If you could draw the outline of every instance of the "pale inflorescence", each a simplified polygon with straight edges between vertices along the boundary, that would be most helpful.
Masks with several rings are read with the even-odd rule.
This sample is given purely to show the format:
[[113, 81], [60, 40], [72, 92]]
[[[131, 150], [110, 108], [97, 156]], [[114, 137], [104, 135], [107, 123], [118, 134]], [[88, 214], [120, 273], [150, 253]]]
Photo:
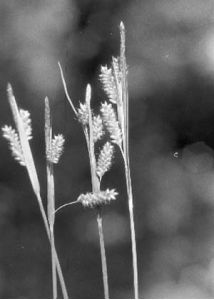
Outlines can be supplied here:
[[108, 97], [109, 101], [115, 104], [122, 101], [122, 77], [120, 69], [119, 59], [114, 57], [112, 59], [112, 67], [108, 68], [107, 66], [101, 66], [100, 74], [99, 77], [102, 84], [103, 88], [106, 93]]
[[21, 145], [18, 134], [17, 134], [16, 130], [11, 127], [11, 126], [6, 125], [2, 128], [3, 136], [3, 137], [7, 139], [11, 150], [13, 158], [18, 161], [20, 165], [25, 166], [25, 161]]
[[93, 116], [92, 126], [93, 128], [93, 139], [94, 143], [101, 139], [104, 134], [103, 126], [103, 122], [101, 116], [99, 115], [95, 116]]
[[110, 103], [105, 102], [101, 104], [101, 108], [100, 110], [102, 114], [103, 120], [104, 123], [110, 135], [110, 137], [113, 143], [120, 145], [121, 145], [122, 139], [122, 135], [118, 120], [117, 119], [116, 114], [113, 108], [111, 103]]
[[82, 203], [83, 206], [86, 207], [92, 208], [106, 204], [110, 203], [112, 200], [116, 200], [116, 196], [119, 194], [113, 189], [106, 189], [105, 191], [101, 191], [97, 193], [90, 193], [82, 194], [78, 197], [77, 201]]
[[102, 176], [110, 169], [112, 162], [113, 155], [114, 149], [113, 145], [110, 142], [106, 142], [101, 150], [98, 158], [96, 172], [100, 179], [101, 181]]
[[20, 112], [20, 116], [22, 120], [25, 132], [27, 136], [28, 140], [32, 139], [32, 126], [31, 122], [30, 113], [26, 110], [20, 109], [19, 114]]
[[[101, 117], [98, 113], [98, 115], [94, 115], [92, 118], [93, 136], [93, 141], [94, 143], [101, 139], [104, 134], [103, 126], [103, 122]], [[88, 109], [86, 104], [84, 104], [80, 103], [80, 106], [77, 111], [78, 119], [80, 123], [84, 126], [88, 126], [89, 124], [89, 114]]]
[[100, 81], [102, 82], [103, 88], [107, 95], [108, 95], [109, 99], [112, 103], [116, 103], [117, 101], [117, 88], [113, 74], [112, 69], [107, 67], [108, 66], [101, 66]]
[[50, 148], [50, 150], [49, 148], [46, 154], [48, 161], [52, 163], [57, 164], [63, 152], [65, 139], [64, 138], [62, 134], [57, 134], [59, 135], [55, 135], [53, 139], [52, 137]]
[[[7, 139], [14, 159], [18, 161], [20, 165], [25, 166], [26, 166], [25, 158], [24, 156], [22, 147], [19, 136], [15, 129], [14, 130], [11, 126], [5, 125], [2, 129], [3, 137]], [[32, 130], [30, 114], [27, 110], [20, 109], [19, 112], [20, 116], [26, 136], [28, 140], [32, 139]]]
[[77, 111], [78, 119], [80, 123], [84, 126], [88, 125], [89, 119], [89, 114], [86, 104], [80, 103], [80, 106]]

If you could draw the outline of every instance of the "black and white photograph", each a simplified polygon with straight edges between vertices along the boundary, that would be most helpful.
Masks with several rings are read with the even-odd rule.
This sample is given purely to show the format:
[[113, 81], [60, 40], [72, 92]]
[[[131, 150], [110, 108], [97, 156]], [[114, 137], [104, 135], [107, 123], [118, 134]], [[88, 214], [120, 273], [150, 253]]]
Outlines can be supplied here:
[[0, 299], [214, 299], [214, 0], [0, 0]]

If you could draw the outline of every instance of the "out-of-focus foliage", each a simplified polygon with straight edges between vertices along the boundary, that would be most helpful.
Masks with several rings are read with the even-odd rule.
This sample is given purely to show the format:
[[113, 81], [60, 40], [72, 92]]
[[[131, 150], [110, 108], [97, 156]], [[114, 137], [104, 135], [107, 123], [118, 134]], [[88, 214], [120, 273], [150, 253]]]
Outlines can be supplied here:
[[[141, 297], [154, 298], [214, 298], [214, 290], [214, 104], [214, 2], [210, 0], [72, 0], [0, 0], [0, 65], [0, 125], [11, 123], [12, 119], [6, 95], [6, 84], [9, 80], [13, 85], [17, 100], [22, 108], [31, 111], [33, 132], [32, 148], [40, 178], [44, 203], [46, 195], [44, 128], [44, 99], [47, 95], [52, 103], [54, 132], [62, 132], [65, 136], [65, 150], [55, 171], [57, 206], [77, 199], [78, 195], [90, 191], [90, 175], [86, 146], [80, 125], [76, 120], [65, 98], [57, 64], [58, 59], [62, 63], [71, 96], [75, 105], [84, 101], [85, 87], [88, 82], [92, 84], [92, 103], [96, 112], [101, 100], [106, 100], [98, 78], [100, 66], [110, 63], [112, 55], [117, 56], [119, 52], [119, 23], [122, 18], [126, 27], [127, 60], [129, 68], [130, 120], [130, 148], [134, 195], [138, 253], [139, 259], [139, 277]], [[50, 250], [36, 202], [26, 173], [11, 157], [5, 141], [1, 138], [0, 185], [0, 298], [38, 298], [51, 297], [51, 273]], [[74, 298], [94, 298], [103, 297], [100, 258], [95, 213], [77, 205], [65, 208], [56, 214], [56, 242], [70, 296]], [[126, 193], [124, 189], [125, 182], [120, 155], [116, 151], [112, 170], [106, 174], [102, 189], [114, 187], [119, 191], [119, 199], [104, 209], [104, 228], [106, 239], [111, 298], [132, 298], [131, 252]]]

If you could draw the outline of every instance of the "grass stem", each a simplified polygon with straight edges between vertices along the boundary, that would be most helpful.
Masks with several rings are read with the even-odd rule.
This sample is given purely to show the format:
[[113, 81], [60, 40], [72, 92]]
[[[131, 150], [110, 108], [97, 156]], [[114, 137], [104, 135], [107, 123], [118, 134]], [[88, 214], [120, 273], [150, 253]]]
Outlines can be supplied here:
[[55, 246], [55, 244], [54, 233], [52, 229], [50, 232], [51, 254], [51, 258], [52, 268], [52, 281], [53, 295], [53, 299], [57, 299], [57, 278], [56, 269], [55, 254], [55, 250], [54, 252]]
[[[65, 299], [69, 299], [65, 283], [61, 267], [56, 250], [54, 245], [54, 255], [56, 266], [61, 287], [64, 300]], [[51, 241], [51, 236], [48, 222], [47, 218], [41, 198], [40, 194], [39, 194], [35, 196], [37, 196], [37, 198], [40, 210], [45, 227], [45, 228], [49, 241]]]
[[[51, 242], [51, 238], [48, 220], [45, 211], [42, 201], [40, 193], [40, 186], [37, 173], [35, 166], [33, 157], [29, 143], [29, 139], [26, 133], [23, 121], [20, 114], [20, 111], [17, 105], [16, 101], [11, 84], [8, 82], [7, 90], [8, 98], [11, 109], [15, 123], [19, 138], [22, 152], [24, 159], [24, 164], [26, 167], [32, 187], [37, 199], [44, 224], [46, 232], [48, 236], [49, 241]], [[56, 262], [56, 266], [62, 290], [63, 297], [67, 299], [68, 297], [63, 276], [56, 250], [54, 245], [54, 257]]]
[[[96, 174], [96, 160], [94, 151], [93, 132], [92, 115], [90, 103], [91, 99], [91, 88], [89, 84], [86, 89], [86, 104], [88, 108], [89, 116], [89, 132], [83, 125], [83, 130], [85, 137], [89, 156], [91, 176], [92, 188], [93, 193], [97, 193], [100, 192], [100, 183], [99, 179]], [[104, 236], [102, 222], [102, 217], [99, 211], [97, 216], [98, 234], [99, 232], [100, 248], [101, 256], [102, 270], [104, 290], [104, 296], [107, 300], [109, 297], [109, 290], [107, 270], [107, 265], [105, 249]], [[62, 68], [59, 61], [58, 64], [60, 71], [62, 81], [66, 97], [71, 106], [72, 109], [75, 115], [78, 116], [77, 112], [70, 97], [68, 92], [67, 87]], [[65, 204], [66, 206], [70, 204]], [[101, 207], [99, 210], [101, 211]]]
[[55, 209], [55, 193], [54, 178], [54, 174], [53, 163], [48, 159], [48, 155], [51, 151], [52, 145], [52, 123], [50, 109], [49, 101], [47, 97], [45, 99], [45, 134], [46, 154], [46, 158], [47, 180], [47, 215], [49, 224], [50, 232], [51, 257], [52, 273], [52, 278], [53, 298], [56, 299], [57, 297], [57, 284], [56, 267], [54, 251], [55, 247], [54, 231], [55, 215], [54, 213]]
[[108, 277], [107, 266], [105, 248], [104, 238], [103, 229], [101, 212], [98, 212], [97, 215], [97, 220], [99, 236], [100, 246], [101, 255], [102, 269], [103, 281], [104, 291], [104, 295], [105, 299], [109, 299], [109, 294]]
[[[94, 150], [93, 131], [92, 116], [90, 103], [91, 97], [91, 89], [89, 85], [88, 84], [86, 91], [86, 104], [88, 108], [89, 116], [89, 140], [88, 138], [89, 144], [89, 156], [91, 173], [92, 189], [93, 193], [97, 193], [100, 192], [100, 182], [96, 174], [96, 160]], [[101, 212], [101, 208], [98, 208], [97, 221], [99, 237], [101, 258], [102, 272], [103, 279], [104, 295], [105, 299], [109, 299], [109, 287], [108, 283], [107, 264], [104, 237], [103, 229]]]
[[121, 39], [120, 48], [120, 59], [122, 78], [122, 98], [123, 108], [124, 122], [120, 125], [124, 126], [123, 131], [123, 145], [122, 154], [124, 161], [125, 172], [128, 201], [129, 212], [130, 224], [131, 237], [132, 249], [132, 257], [133, 273], [134, 295], [135, 299], [139, 299], [138, 275], [137, 257], [136, 242], [135, 225], [134, 220], [133, 201], [133, 197], [131, 177], [130, 171], [129, 152], [129, 105], [128, 88], [127, 73], [127, 69], [125, 49], [125, 27], [122, 21], [120, 24], [120, 35]]

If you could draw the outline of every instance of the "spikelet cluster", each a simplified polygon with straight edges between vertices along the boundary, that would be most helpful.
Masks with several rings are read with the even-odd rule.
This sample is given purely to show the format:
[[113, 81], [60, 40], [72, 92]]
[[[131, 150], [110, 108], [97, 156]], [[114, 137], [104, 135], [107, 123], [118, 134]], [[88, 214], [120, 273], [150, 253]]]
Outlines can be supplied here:
[[104, 134], [103, 128], [103, 124], [102, 119], [100, 115], [96, 115], [98, 116], [93, 116], [93, 120], [92, 124], [93, 128], [93, 141], [96, 142], [101, 139]]
[[32, 128], [30, 114], [27, 110], [20, 109], [19, 111], [21, 119], [22, 119], [23, 124], [26, 135], [28, 140], [32, 139]]
[[89, 114], [88, 109], [86, 105], [87, 104], [80, 103], [80, 106], [77, 111], [78, 119], [80, 123], [84, 126], [88, 125], [89, 121]]
[[64, 138], [62, 134], [57, 134], [59, 135], [55, 135], [53, 139], [51, 141], [51, 145], [50, 149], [48, 149], [46, 154], [48, 161], [52, 163], [57, 164], [63, 152], [65, 139]]
[[100, 153], [98, 158], [96, 172], [98, 176], [100, 179], [101, 181], [102, 176], [110, 169], [112, 162], [113, 155], [114, 149], [113, 145], [109, 142], [106, 142], [103, 147]]
[[118, 58], [114, 57], [112, 57], [112, 65], [114, 78], [115, 76], [119, 84], [120, 82], [121, 84], [121, 77], [122, 77], [120, 69], [119, 60]]
[[113, 189], [106, 189], [105, 191], [101, 191], [97, 193], [90, 193], [82, 194], [78, 197], [77, 201], [81, 202], [84, 207], [95, 208], [93, 207], [101, 206], [107, 204], [109, 204], [111, 201], [116, 199], [116, 196], [119, 194]]
[[109, 99], [112, 103], [116, 103], [117, 101], [117, 96], [118, 96], [117, 92], [117, 88], [115, 80], [115, 78], [113, 75], [113, 73], [112, 68], [108, 68], [107, 66], [101, 66], [101, 72], [99, 76], [101, 82], [103, 86], [103, 88], [107, 95]]
[[[20, 165], [25, 166], [26, 166], [24, 155], [19, 136], [15, 129], [14, 129], [10, 126], [5, 125], [2, 129], [3, 137], [7, 139], [14, 159], [18, 161]], [[30, 114], [27, 110], [19, 109], [19, 113], [26, 136], [28, 140], [32, 139], [32, 128]]]
[[2, 136], [8, 140], [11, 151], [14, 158], [14, 159], [18, 161], [20, 165], [25, 166], [25, 161], [21, 145], [17, 132], [10, 126], [5, 125], [2, 129], [3, 134], [4, 135]]
[[113, 108], [111, 103], [103, 102], [105, 103], [102, 103], [100, 111], [101, 111], [103, 119], [103, 121], [110, 135], [111, 141], [116, 144], [121, 145], [122, 139], [122, 135], [120, 127], [116, 117], [116, 114]]

